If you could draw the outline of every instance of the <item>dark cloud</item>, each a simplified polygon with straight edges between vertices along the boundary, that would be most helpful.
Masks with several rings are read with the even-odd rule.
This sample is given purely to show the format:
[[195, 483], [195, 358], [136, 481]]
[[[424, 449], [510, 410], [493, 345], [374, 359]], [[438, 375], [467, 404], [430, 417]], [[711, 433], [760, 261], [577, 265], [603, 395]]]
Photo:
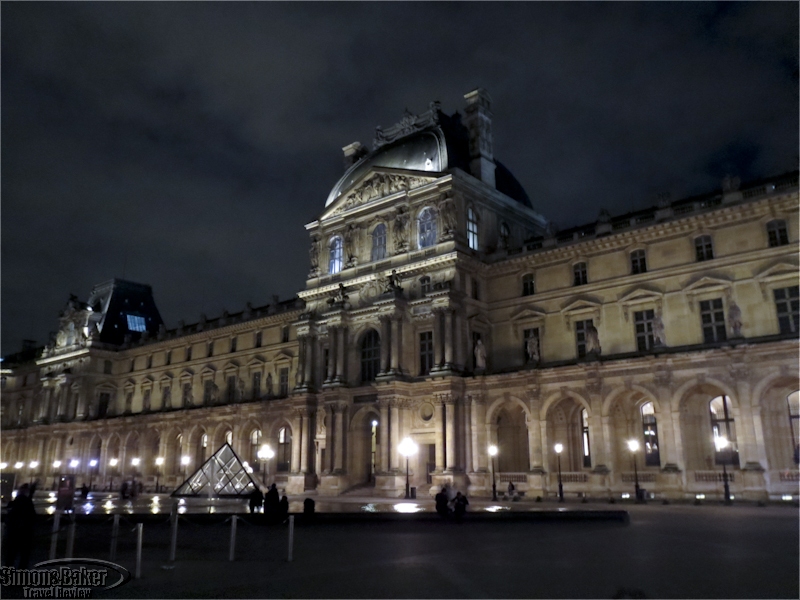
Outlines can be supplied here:
[[798, 140], [797, 3], [2, 3], [2, 352], [11, 352], [28, 336], [44, 342], [69, 291], [85, 297], [92, 285], [117, 275], [152, 284], [166, 323], [270, 301], [273, 292], [287, 297], [302, 288], [307, 267], [307, 239], [302, 225], [316, 217], [342, 170], [341, 147], [355, 140], [370, 143], [376, 125], [391, 125], [406, 108], [420, 113], [436, 98], [446, 111], [463, 110], [463, 94], [481, 85], [493, 95], [495, 154], [519, 177], [538, 210], [563, 227], [593, 220], [602, 206], [617, 214], [653, 203], [656, 192], [668, 190], [676, 197], [715, 189], [728, 171], [746, 180], [796, 168]]

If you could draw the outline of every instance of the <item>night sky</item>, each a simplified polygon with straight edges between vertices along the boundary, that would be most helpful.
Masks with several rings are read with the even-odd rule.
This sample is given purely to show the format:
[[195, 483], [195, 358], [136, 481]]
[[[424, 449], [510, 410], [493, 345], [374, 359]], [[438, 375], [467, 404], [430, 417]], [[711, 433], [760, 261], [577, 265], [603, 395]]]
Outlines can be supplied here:
[[45, 343], [70, 292], [85, 300], [93, 285], [116, 276], [150, 284], [168, 328], [185, 321], [270, 303], [274, 293], [286, 299], [302, 288], [308, 271], [308, 237], [303, 226], [321, 213], [328, 193], [343, 172], [341, 147], [357, 140], [370, 146], [376, 125], [389, 126], [400, 119], [405, 108], [420, 114], [436, 99], [447, 113], [464, 109], [463, 93], [484, 86], [493, 98], [495, 156], [520, 179], [536, 208], [562, 228], [595, 220], [601, 207], [615, 214], [655, 204], [657, 194], [668, 190], [674, 199], [718, 189], [727, 172], [747, 180], [794, 170], [798, 161], [798, 3], [558, 3], [334, 4], [290, 3], [3, 3], [2, 16], [2, 354], [17, 351], [24, 337]]

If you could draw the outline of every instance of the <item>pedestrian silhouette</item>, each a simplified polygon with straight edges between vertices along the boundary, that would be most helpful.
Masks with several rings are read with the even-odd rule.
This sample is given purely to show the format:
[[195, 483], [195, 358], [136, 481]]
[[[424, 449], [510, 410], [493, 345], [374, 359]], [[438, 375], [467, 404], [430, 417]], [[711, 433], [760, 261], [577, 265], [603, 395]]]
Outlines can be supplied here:
[[279, 505], [279, 521], [282, 522], [286, 521], [288, 519], [289, 507], [288, 497], [285, 494], [281, 499]]
[[249, 500], [249, 506], [251, 514], [255, 512], [257, 507], [261, 507], [263, 503], [264, 496], [260, 489], [257, 486], [250, 495]]
[[34, 536], [35, 511], [28, 484], [24, 484], [18, 489], [16, 497], [8, 504], [6, 536], [4, 546], [6, 553], [6, 565], [23, 569], [28, 567], [33, 546]]
[[454, 500], [454, 513], [457, 521], [460, 522], [462, 518], [466, 511], [466, 508], [469, 503], [466, 497], [460, 493], [462, 492], [457, 492], [456, 496]]
[[435, 495], [435, 501], [436, 511], [439, 515], [446, 518], [449, 512], [447, 493], [443, 487], [440, 492]]

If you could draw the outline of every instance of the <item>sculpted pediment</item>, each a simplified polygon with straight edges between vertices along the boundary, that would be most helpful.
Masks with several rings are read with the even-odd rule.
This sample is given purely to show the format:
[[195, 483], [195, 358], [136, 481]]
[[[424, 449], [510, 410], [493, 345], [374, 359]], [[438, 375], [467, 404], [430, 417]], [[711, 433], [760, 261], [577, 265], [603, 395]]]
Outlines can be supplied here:
[[765, 301], [769, 298], [769, 291], [771, 287], [778, 287], [796, 282], [798, 278], [798, 265], [783, 259], [761, 270], [753, 277], [758, 283]]
[[585, 296], [570, 301], [562, 307], [561, 312], [563, 314], [569, 314], [599, 309], [602, 305], [601, 302], [591, 297]]
[[437, 177], [413, 175], [409, 173], [391, 169], [381, 169], [379, 170], [371, 170], [367, 173], [337, 199], [323, 216], [322, 219], [330, 217], [375, 200], [400, 192], [405, 192], [435, 181]]
[[708, 275], [704, 275], [699, 278], [694, 280], [684, 287], [684, 292], [691, 294], [699, 294], [707, 291], [726, 290], [730, 288], [732, 284], [730, 280]]
[[663, 297], [663, 293], [652, 288], [640, 286], [630, 290], [619, 297], [619, 302], [631, 304], [649, 301], [658, 301]]
[[521, 307], [511, 314], [510, 318], [512, 321], [516, 321], [538, 319], [544, 319], [546, 316], [546, 312], [541, 308], [533, 306], [524, 306], [526, 307]]
[[283, 362], [291, 362], [294, 357], [289, 353], [283, 350], [277, 352], [272, 361], [276, 363]]

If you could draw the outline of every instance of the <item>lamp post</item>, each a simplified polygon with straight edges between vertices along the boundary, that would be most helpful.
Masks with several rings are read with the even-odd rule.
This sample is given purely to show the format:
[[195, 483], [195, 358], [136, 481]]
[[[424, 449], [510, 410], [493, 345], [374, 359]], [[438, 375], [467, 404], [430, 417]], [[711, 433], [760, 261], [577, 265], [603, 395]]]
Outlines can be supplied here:
[[274, 457], [274, 452], [268, 444], [262, 445], [257, 454], [257, 456], [261, 463], [262, 475], [262, 479], [263, 485], [266, 489], [267, 481], [267, 475], [268, 461]]
[[418, 447], [410, 437], [405, 437], [398, 447], [399, 452], [406, 458], [406, 477], [405, 498], [410, 499], [409, 466], [409, 457], [417, 453]]
[[[109, 465], [112, 469], [116, 469], [116, 467], [118, 464], [118, 459], [116, 458], [111, 458], [109, 461]], [[108, 490], [109, 492], [113, 490], [113, 482], [114, 476], [113, 471], [109, 476], [109, 485]]]
[[157, 477], [156, 475], [156, 493], [160, 493], [159, 481], [162, 467], [164, 463], [164, 457], [157, 457], [155, 460]]
[[554, 449], [557, 455], [558, 475], [558, 490], [559, 502], [564, 502], [563, 486], [562, 481], [562, 473], [561, 469], [560, 456], [563, 450], [563, 446], [560, 442], [554, 445]]
[[53, 487], [54, 491], [57, 487], [57, 481], [59, 473], [58, 474], [58, 469], [60, 469], [62, 462], [59, 460], [54, 460], [53, 464], [52, 462], [53, 470], [54, 482]]
[[181, 457], [181, 464], [183, 468], [183, 474], [185, 480], [186, 478], [187, 467], [190, 462], [190, 457], [185, 455]]
[[[723, 475], [724, 497], [724, 501], [725, 505], [731, 505], [732, 503], [730, 492], [729, 482], [726, 465], [727, 463], [727, 456], [723, 456], [722, 465], [723, 463]], [[727, 438], [723, 436], [716, 436], [714, 439], [715, 445], [717, 452], [721, 452], [730, 446]]]
[[634, 466], [635, 486], [635, 503], [643, 503], [644, 500], [641, 496], [636, 459], [636, 453], [639, 448], [639, 442], [636, 440], [629, 440], [627, 444], [632, 456], [633, 466]]
[[32, 461], [29, 463], [29, 467], [31, 471], [31, 485], [33, 485], [35, 469], [39, 466], [39, 462], [37, 461]]
[[498, 453], [498, 449], [496, 445], [492, 445], [488, 447], [488, 452], [491, 457], [492, 471], [492, 500], [497, 502], [496, 479], [496, 470], [495, 457]]
[[98, 464], [98, 460], [94, 459], [92, 459], [89, 463], [89, 467], [90, 467], [89, 471], [90, 479], [89, 483], [89, 487], [90, 491], [92, 489], [93, 475], [94, 470]]
[[80, 462], [80, 460], [76, 459], [71, 459], [69, 463], [69, 467], [73, 469], [73, 475], [75, 475], [77, 471], [77, 467], [79, 466]]

